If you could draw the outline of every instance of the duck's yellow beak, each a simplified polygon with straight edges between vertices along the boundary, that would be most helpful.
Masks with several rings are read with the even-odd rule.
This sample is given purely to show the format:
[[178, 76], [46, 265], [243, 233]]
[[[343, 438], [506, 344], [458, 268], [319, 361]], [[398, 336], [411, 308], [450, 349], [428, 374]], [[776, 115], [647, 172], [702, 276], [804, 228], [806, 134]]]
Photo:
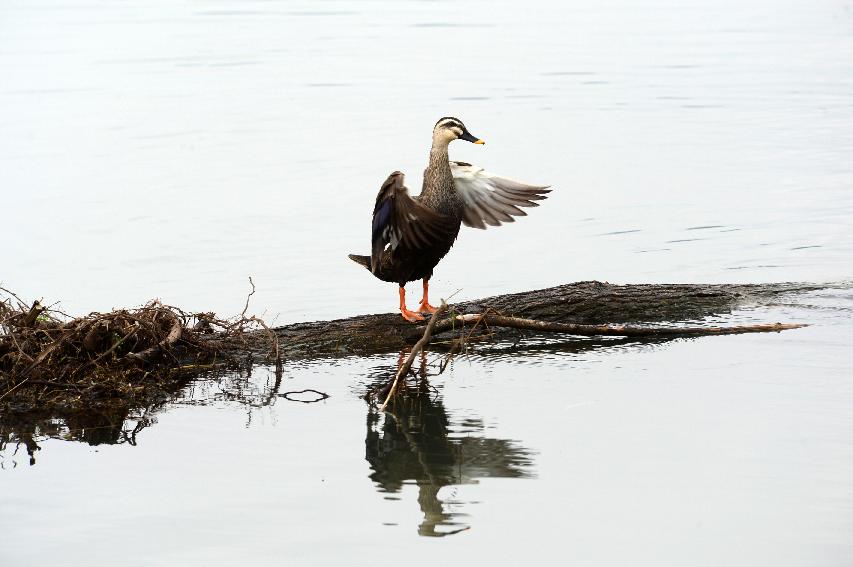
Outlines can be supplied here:
[[486, 143], [481, 139], [478, 139], [472, 143], [476, 144], [483, 145]]

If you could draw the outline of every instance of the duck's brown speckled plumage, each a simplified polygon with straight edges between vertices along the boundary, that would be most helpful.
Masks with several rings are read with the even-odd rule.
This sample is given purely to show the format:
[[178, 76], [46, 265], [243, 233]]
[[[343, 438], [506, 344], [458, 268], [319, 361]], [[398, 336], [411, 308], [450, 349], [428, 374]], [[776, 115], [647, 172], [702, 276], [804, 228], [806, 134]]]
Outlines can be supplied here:
[[389, 248], [383, 251], [379, 271], [376, 276], [383, 281], [396, 282], [402, 286], [407, 282], [431, 278], [434, 268], [452, 247], [460, 231], [463, 207], [461, 200], [455, 189], [449, 161], [447, 145], [431, 150], [429, 164], [424, 173], [422, 193], [413, 199], [441, 216], [435, 222], [436, 230], [428, 245], [420, 248], [407, 247], [403, 242], [394, 249]]
[[[424, 172], [421, 194], [412, 199], [440, 216], [433, 221], [433, 234], [426, 245], [414, 246], [406, 242], [400, 242], [395, 246], [389, 246], [383, 250], [376, 269], [372, 271], [377, 278], [404, 286], [407, 282], [430, 278], [436, 265], [449, 251], [456, 239], [460, 230], [463, 213], [463, 205], [454, 185], [448, 151], [449, 140], [434, 136], [428, 165]], [[371, 270], [371, 257], [350, 255], [352, 259]], [[381, 189], [374, 211], [374, 217], [380, 208], [384, 199], [392, 198]], [[396, 176], [400, 175], [398, 191], [406, 191], [402, 184], [402, 174], [395, 171], [383, 185], [383, 189]], [[436, 129], [440, 125], [443, 119], [437, 123]]]

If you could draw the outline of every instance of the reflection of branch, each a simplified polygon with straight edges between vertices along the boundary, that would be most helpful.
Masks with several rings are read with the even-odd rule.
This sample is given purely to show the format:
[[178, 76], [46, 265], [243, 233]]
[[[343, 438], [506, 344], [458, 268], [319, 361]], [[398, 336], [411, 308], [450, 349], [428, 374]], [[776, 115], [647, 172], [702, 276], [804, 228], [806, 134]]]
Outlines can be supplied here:
[[278, 395], [278, 391], [281, 385], [282, 377], [282, 373], [279, 366], [277, 364], [275, 375], [275, 382], [266, 399], [262, 404], [262, 406], [269, 406], [272, 402], [273, 398]]
[[[280, 397], [291, 401], [303, 403], [315, 403], [326, 399], [330, 397], [328, 394], [312, 389], [306, 389], [298, 391], [288, 391], [277, 395]], [[295, 398], [290, 397], [291, 395], [305, 393], [309, 392], [314, 393], [320, 397], [310, 400], [303, 400]]]
[[[153, 422], [143, 415], [144, 416], [140, 417], [132, 431], [128, 432], [126, 429], [122, 429], [122, 435], [126, 443], [136, 447], [137, 444], [136, 437], [139, 432], [153, 423]], [[120, 441], [115, 442], [120, 444]]]

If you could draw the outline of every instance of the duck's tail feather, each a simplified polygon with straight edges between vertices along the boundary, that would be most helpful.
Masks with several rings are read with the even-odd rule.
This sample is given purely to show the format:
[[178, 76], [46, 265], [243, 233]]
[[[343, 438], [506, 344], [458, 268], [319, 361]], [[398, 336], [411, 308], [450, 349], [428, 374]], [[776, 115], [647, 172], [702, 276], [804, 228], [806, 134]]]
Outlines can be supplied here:
[[353, 261], [369, 270], [371, 269], [371, 256], [366, 256], [353, 254], [349, 254], [348, 257]]

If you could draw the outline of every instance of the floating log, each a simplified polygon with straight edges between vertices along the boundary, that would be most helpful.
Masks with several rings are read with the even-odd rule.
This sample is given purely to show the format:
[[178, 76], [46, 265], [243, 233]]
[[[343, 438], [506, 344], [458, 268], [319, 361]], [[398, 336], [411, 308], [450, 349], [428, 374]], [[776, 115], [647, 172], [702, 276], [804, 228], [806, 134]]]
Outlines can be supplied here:
[[[735, 309], [770, 302], [784, 295], [824, 289], [825, 285], [796, 283], [748, 284], [650, 284], [618, 285], [595, 281], [585, 281], [537, 290], [496, 296], [451, 304], [449, 317], [485, 313], [555, 323], [589, 325], [653, 323], [701, 320], [706, 317], [728, 313]], [[425, 325], [406, 322], [397, 312], [358, 316], [335, 320], [291, 324], [274, 329], [281, 345], [281, 353], [287, 360], [355, 355], [361, 356], [398, 351], [417, 342], [424, 335]], [[520, 331], [533, 334], [535, 330], [523, 331], [507, 328], [492, 328], [491, 332], [496, 340], [517, 338]], [[448, 337], [455, 325], [446, 319], [437, 323], [434, 340]], [[671, 333], [635, 333], [631, 336], [658, 336]], [[721, 334], [709, 327], [707, 334]], [[602, 334], [619, 335], [618, 331]], [[782, 330], [767, 327], [765, 331]]]

